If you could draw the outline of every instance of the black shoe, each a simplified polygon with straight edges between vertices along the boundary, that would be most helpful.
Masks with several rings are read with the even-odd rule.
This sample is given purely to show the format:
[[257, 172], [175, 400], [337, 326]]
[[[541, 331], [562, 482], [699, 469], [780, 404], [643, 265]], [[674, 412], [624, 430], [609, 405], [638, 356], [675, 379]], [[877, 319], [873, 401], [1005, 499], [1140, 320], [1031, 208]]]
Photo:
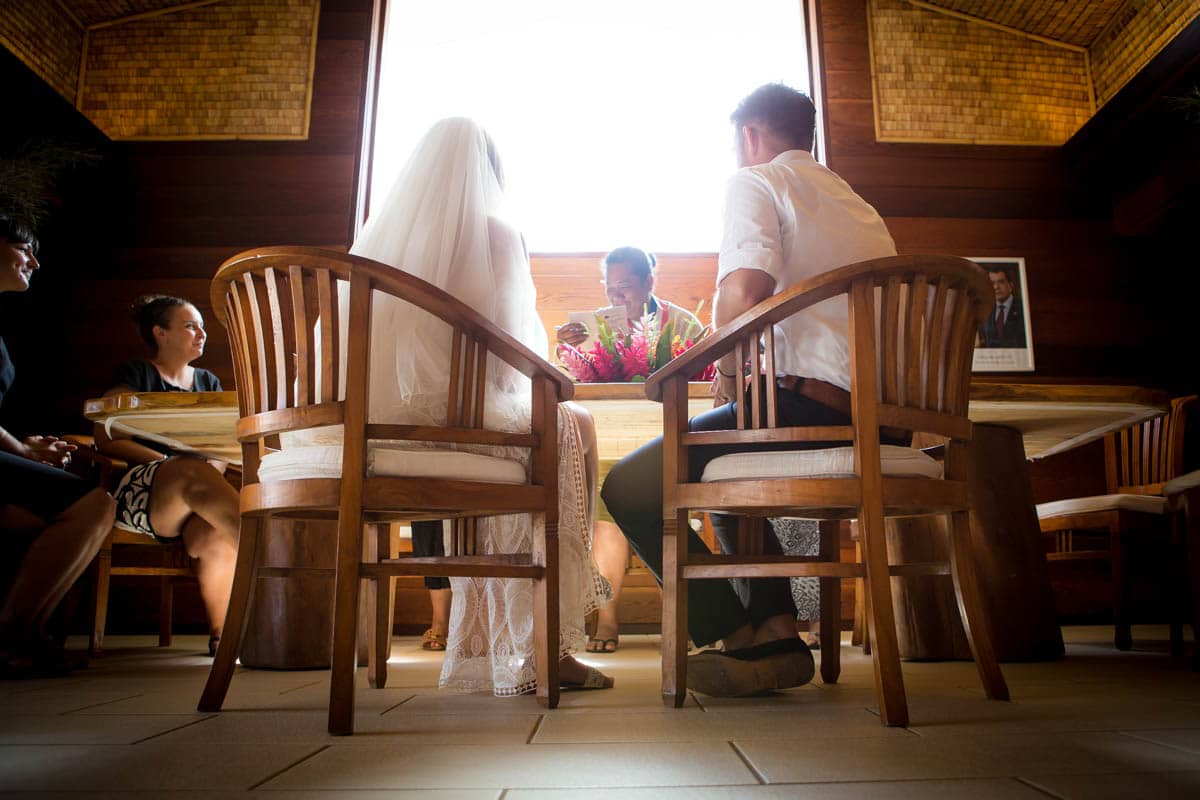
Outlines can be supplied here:
[[743, 649], [727, 651], [706, 650], [687, 659], [687, 679], [688, 687], [704, 694], [722, 697], [734, 697], [751, 696], [803, 685], [811, 680], [815, 671], [814, 660], [808, 647], [798, 638], [786, 638]]

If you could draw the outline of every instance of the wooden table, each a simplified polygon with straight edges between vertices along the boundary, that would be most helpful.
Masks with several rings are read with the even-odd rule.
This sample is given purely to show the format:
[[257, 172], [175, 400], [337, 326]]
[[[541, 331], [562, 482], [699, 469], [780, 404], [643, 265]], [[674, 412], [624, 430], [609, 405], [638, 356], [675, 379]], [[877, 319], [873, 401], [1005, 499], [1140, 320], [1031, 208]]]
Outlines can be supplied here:
[[[971, 384], [970, 417], [978, 423], [973, 484], [980, 505], [976, 545], [1002, 658], [1050, 658], [1062, 654], [1025, 458], [1041, 458], [1093, 441], [1114, 430], [1163, 413], [1170, 398], [1164, 393], [1131, 386], [1007, 383], [982, 377]], [[155, 441], [176, 450], [241, 463], [234, 433], [238, 413], [235, 392], [210, 393], [144, 393], [119, 395], [86, 402], [85, 415], [118, 431]], [[299, 644], [297, 631], [323, 631], [322, 622], [312, 617], [331, 595], [331, 580], [314, 573], [300, 582], [277, 578], [261, 580], [243, 662], [257, 666], [314, 667], [328, 665], [327, 642]], [[912, 658], [968, 657], [947, 577], [894, 580], [902, 654]], [[661, 433], [661, 406], [645, 398], [642, 384], [578, 384], [575, 397], [596, 418], [602, 473], [618, 459]], [[297, 523], [277, 527], [265, 543], [273, 563], [320, 568], [332, 563], [332, 552], [313, 552], [314, 542], [332, 542], [333, 537], [307, 535], [295, 526], [329, 523]], [[895, 521], [890, 535], [898, 555], [920, 559], [944, 545], [937, 526], [906, 530], [902, 538]], [[689, 411], [693, 416], [712, 407], [707, 384], [695, 383], [689, 386]], [[626, 584], [633, 591], [655, 592], [650, 579]]]
[[[289, 522], [270, 520], [260, 537], [264, 566], [303, 568], [303, 572], [292, 577], [259, 577], [239, 660], [244, 666], [277, 669], [328, 669], [330, 661], [330, 639], [334, 568], [336, 561], [336, 523], [321, 521]], [[184, 392], [120, 394], [86, 401], [84, 413], [89, 420], [107, 425], [109, 430], [145, 439], [176, 451], [241, 465], [241, 453], [235, 435], [238, 412], [236, 392]]]

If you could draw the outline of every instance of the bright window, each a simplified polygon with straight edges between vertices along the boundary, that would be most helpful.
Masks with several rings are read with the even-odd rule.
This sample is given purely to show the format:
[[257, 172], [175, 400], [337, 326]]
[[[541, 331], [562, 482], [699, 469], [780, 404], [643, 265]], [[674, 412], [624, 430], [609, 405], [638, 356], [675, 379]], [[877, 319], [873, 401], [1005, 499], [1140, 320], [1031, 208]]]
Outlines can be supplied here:
[[507, 176], [507, 217], [523, 231], [531, 252], [593, 252], [631, 243], [660, 252], [712, 252], [719, 246], [723, 186], [735, 166], [730, 113], [748, 92], [765, 82], [780, 81], [807, 91], [809, 78], [800, 0], [608, 0], [597, 4], [557, 0], [390, 0], [382, 58], [370, 207], [377, 208], [417, 140], [436, 119], [467, 115], [479, 121], [495, 139]]

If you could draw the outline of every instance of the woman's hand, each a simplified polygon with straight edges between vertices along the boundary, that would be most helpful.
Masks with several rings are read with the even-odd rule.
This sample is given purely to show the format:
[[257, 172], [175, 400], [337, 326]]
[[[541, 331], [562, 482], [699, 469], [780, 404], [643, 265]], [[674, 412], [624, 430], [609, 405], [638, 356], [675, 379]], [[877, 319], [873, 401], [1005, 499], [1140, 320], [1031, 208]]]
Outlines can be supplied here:
[[573, 346], [576, 346], [585, 341], [589, 334], [586, 327], [583, 323], [575, 322], [562, 325], [556, 329], [557, 341]]
[[28, 436], [22, 442], [25, 457], [35, 461], [57, 467], [64, 468], [70, 463], [71, 453], [77, 449], [76, 445], [53, 436]]

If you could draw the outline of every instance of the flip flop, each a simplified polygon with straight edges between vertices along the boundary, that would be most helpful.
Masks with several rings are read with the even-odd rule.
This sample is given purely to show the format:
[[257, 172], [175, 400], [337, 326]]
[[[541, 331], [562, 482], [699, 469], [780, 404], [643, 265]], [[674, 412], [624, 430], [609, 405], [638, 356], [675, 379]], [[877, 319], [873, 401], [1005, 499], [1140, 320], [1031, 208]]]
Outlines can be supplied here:
[[586, 652], [593, 653], [612, 653], [616, 652], [619, 646], [619, 639], [618, 637], [604, 639], [594, 638], [588, 638], [586, 645]]
[[435, 633], [432, 628], [426, 630], [422, 636], [422, 640], [421, 649], [429, 651], [445, 651], [447, 646], [447, 636]]
[[585, 677], [582, 683], [577, 683], [565, 681], [560, 681], [560, 688], [566, 690], [584, 690], [605, 689], [612, 688], [615, 684], [615, 680], [611, 677], [604, 674], [594, 667], [588, 667]]

